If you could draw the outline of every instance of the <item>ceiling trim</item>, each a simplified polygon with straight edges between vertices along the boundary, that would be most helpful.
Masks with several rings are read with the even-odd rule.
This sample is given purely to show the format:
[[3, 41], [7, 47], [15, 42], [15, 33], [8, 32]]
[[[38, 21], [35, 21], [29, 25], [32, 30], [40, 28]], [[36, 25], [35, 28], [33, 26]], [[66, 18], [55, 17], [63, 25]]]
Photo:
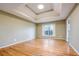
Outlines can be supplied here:
[[48, 12], [53, 11], [53, 9], [49, 10], [43, 12], [37, 13], [37, 15], [42, 14]]
[[27, 5], [24, 5], [34, 13], [37, 15], [37, 13]]
[[37, 13], [31, 8], [27, 5], [24, 5], [34, 13], [37, 15], [41, 14], [52, 11], [54, 10], [52, 9], [42, 12]]
[[76, 8], [78, 4], [75, 4], [70, 12], [65, 19], [66, 21], [67, 19], [72, 13]]
[[20, 20], [27, 21], [25, 22], [35, 23], [33, 21], [27, 20], [22, 17], [12, 14], [3, 10], [0, 10], [0, 13], [5, 14], [11, 17], [18, 18]]

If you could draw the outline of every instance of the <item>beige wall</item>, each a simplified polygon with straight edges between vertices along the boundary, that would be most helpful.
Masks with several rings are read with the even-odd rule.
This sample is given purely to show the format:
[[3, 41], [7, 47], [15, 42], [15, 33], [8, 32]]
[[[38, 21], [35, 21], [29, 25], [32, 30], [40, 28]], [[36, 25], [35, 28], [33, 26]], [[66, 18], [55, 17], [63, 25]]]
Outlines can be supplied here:
[[42, 38], [42, 24], [36, 24], [36, 37], [38, 38]]
[[[66, 35], [66, 25], [64, 20], [60, 21], [52, 22], [49, 23], [55, 24], [55, 26], [56, 36], [53, 38], [60, 39], [65, 39]], [[37, 30], [37, 38], [43, 38], [42, 35], [42, 24], [37, 24], [36, 28]]]
[[69, 44], [75, 49], [75, 51], [79, 53], [79, 3], [76, 7], [75, 9], [74, 7], [74, 10], [71, 14], [67, 19], [69, 22], [70, 20], [70, 31], [69, 34], [71, 35], [68, 35], [69, 39], [68, 40]]
[[28, 40], [35, 39], [35, 24], [27, 21], [24, 21], [24, 20], [10, 14], [5, 13], [1, 11], [0, 12], [0, 47], [11, 44], [17, 42], [25, 40]]
[[56, 38], [62, 38], [66, 39], [66, 22], [64, 21], [57, 21], [56, 23], [55, 21], [56, 27]]

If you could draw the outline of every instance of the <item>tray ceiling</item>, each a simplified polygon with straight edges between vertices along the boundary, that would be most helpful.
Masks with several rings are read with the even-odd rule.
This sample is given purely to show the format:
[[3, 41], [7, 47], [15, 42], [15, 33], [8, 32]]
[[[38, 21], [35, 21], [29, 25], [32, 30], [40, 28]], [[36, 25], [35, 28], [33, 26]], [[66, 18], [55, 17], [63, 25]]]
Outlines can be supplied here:
[[31, 21], [35, 23], [41, 23], [46, 22], [57, 21], [66, 19], [66, 18], [73, 8], [74, 8], [75, 4], [73, 3], [43, 3], [41, 4], [44, 5], [44, 8], [40, 10], [40, 9], [37, 8], [38, 5], [42, 3], [39, 3], [0, 3], [0, 10], [4, 11], [11, 14], [15, 15], [24, 19], [27, 20]]
[[[51, 3], [30, 3], [26, 4], [26, 6], [27, 7], [36, 14], [39, 14], [51, 11], [53, 11], [53, 4]], [[40, 9], [42, 10], [38, 9], [38, 5], [42, 5], [40, 4], [44, 5], [44, 9]]]

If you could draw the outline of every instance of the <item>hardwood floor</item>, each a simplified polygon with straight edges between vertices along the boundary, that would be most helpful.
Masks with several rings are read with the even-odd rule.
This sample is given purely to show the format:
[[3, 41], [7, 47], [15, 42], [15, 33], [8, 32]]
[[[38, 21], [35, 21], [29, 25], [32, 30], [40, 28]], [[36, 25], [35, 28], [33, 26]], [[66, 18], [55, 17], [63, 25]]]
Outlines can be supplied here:
[[0, 56], [77, 56], [77, 55], [74, 50], [70, 47], [68, 45], [66, 42], [67, 41], [62, 40], [50, 39], [35, 39], [37, 40], [33, 40], [26, 42], [25, 42], [11, 46], [4, 48], [0, 49]]

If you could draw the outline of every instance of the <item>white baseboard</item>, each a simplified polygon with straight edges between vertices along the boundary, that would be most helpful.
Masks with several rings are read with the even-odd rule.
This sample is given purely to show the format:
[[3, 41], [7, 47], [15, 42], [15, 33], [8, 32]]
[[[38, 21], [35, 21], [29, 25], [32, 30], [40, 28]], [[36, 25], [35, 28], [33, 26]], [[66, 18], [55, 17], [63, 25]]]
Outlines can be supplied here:
[[72, 46], [73, 45], [69, 43], [69, 46], [72, 47], [72, 48], [79, 56], [79, 52]]
[[63, 38], [53, 38], [55, 39], [66, 40]]
[[57, 37], [39, 37], [36, 39], [56, 39], [65, 40], [65, 38]]
[[31, 38], [30, 40], [26, 40], [20, 41], [13, 43], [11, 43], [11, 44], [0, 47], [0, 48], [4, 48], [17, 44], [24, 42], [27, 42], [32, 40]]

